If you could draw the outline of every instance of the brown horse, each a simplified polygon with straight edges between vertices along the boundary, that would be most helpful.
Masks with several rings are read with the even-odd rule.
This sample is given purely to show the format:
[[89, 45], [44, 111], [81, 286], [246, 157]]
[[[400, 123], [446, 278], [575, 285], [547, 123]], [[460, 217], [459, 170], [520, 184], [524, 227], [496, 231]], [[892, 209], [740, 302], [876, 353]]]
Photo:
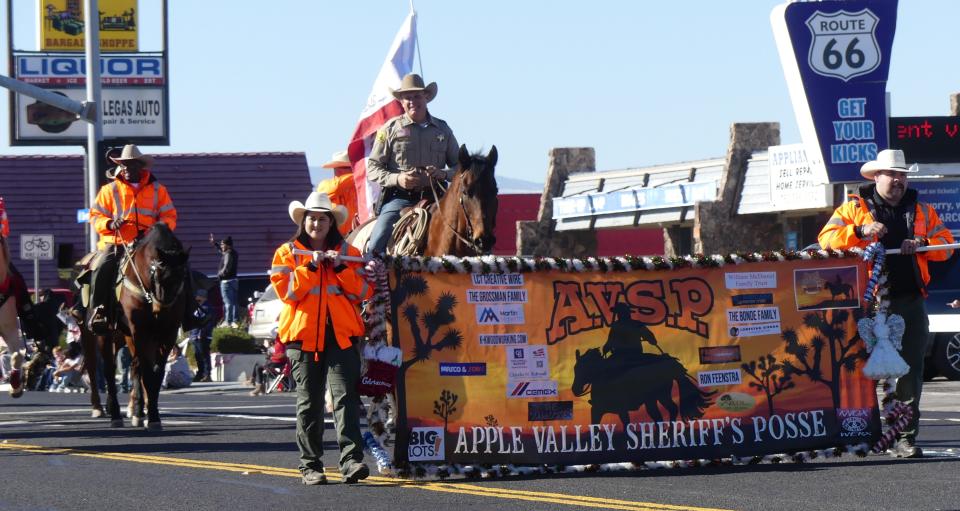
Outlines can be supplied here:
[[[162, 222], [154, 225], [140, 242], [135, 245], [121, 261], [122, 284], [119, 299], [121, 313], [116, 331], [110, 336], [95, 337], [84, 331], [84, 342], [89, 360], [87, 371], [93, 382], [96, 372], [96, 355], [93, 351], [98, 348], [103, 360], [107, 386], [107, 404], [112, 426], [122, 426], [122, 419], [116, 397], [115, 358], [120, 339], [125, 341], [133, 359], [131, 366], [131, 423], [134, 427], [145, 425], [150, 432], [162, 430], [158, 408], [158, 397], [168, 354], [175, 343], [188, 297], [185, 295], [189, 276], [188, 253], [166, 225]], [[90, 392], [95, 416], [99, 407], [99, 395], [95, 392]], [[146, 423], [144, 419], [144, 407], [146, 407]]]
[[[494, 230], [498, 205], [498, 190], [494, 172], [498, 156], [496, 146], [492, 147], [488, 155], [470, 154], [465, 145], [461, 145], [458, 158], [458, 168], [447, 190], [439, 200], [425, 229], [427, 238], [419, 255], [431, 257], [445, 255], [452, 255], [460, 257], [482, 255], [490, 252], [495, 242]], [[366, 252], [366, 245], [376, 223], [376, 218], [372, 218], [352, 231], [347, 237], [347, 242]], [[395, 255], [392, 242], [387, 250], [390, 255]]]
[[431, 257], [444, 255], [467, 256], [476, 256], [490, 253], [496, 240], [494, 232], [498, 207], [498, 189], [495, 177], [495, 167], [498, 157], [497, 149], [494, 145], [486, 156], [469, 153], [465, 145], [461, 145], [458, 159], [459, 163], [456, 173], [429, 222], [427, 242], [422, 256]]

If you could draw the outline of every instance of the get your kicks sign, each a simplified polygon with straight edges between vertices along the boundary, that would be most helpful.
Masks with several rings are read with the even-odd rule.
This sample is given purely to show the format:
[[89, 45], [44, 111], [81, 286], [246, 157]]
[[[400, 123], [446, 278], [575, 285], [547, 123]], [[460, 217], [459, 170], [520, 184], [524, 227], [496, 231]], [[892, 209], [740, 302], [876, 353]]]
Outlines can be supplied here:
[[843, 1], [797, 2], [776, 6], [771, 15], [775, 38], [803, 140], [810, 152], [819, 152], [831, 182], [861, 181], [859, 169], [863, 162], [875, 159], [877, 152], [888, 147], [887, 120], [885, 89], [896, 22], [897, 0], [879, 2], [849, 0]]

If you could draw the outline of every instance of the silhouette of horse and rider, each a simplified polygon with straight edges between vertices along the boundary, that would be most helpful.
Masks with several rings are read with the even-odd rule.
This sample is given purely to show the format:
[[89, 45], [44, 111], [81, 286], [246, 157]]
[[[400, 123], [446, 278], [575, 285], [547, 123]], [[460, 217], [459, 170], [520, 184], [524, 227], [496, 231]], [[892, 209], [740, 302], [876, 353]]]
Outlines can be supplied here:
[[843, 282], [839, 273], [837, 273], [835, 277], [834, 281], [825, 281], [824, 285], [830, 292], [832, 296], [831, 300], [836, 300], [838, 296], [842, 296], [844, 300], [850, 299], [854, 299], [854, 293], [853, 286], [847, 283]]
[[[606, 343], [600, 348], [592, 348], [582, 354], [577, 349], [572, 390], [577, 397], [590, 393], [591, 423], [597, 424], [607, 412], [618, 415], [624, 428], [629, 421], [629, 412], [644, 407], [651, 420], [658, 422], [664, 420], [658, 404], [663, 406], [672, 422], [679, 417], [686, 419], [701, 418], [714, 392], [705, 392], [699, 389], [696, 382], [679, 360], [660, 349], [656, 337], [646, 324], [631, 317], [631, 307], [625, 303], [619, 303], [613, 307], [615, 318], [610, 327]], [[658, 354], [644, 353], [643, 342], [647, 342], [658, 350]], [[678, 402], [673, 401], [674, 381], [680, 389]]]

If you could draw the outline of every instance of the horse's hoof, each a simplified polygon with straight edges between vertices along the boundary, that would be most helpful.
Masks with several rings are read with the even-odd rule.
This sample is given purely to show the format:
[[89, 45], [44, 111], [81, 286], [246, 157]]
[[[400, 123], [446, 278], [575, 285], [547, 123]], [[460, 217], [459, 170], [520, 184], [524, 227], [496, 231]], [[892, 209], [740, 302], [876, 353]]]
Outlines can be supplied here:
[[100, 409], [93, 409], [91, 412], [91, 417], [94, 418], [100, 418], [104, 416], [104, 412]]
[[152, 422], [148, 421], [146, 427], [147, 431], [152, 433], [161, 432], [163, 428], [162, 429], [162, 424], [159, 422]]
[[142, 418], [134, 416], [133, 416], [131, 417], [130, 418], [131, 426], [134, 427], [140, 427], [144, 425], [144, 422]]
[[110, 427], [115, 428], [121, 428], [125, 425], [122, 419], [112, 419], [110, 425]]

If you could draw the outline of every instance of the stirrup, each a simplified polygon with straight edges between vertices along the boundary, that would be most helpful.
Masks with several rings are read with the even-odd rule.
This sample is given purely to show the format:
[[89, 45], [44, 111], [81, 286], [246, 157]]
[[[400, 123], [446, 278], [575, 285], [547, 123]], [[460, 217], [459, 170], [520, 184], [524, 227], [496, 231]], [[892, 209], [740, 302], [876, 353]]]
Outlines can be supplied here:
[[98, 305], [91, 313], [90, 317], [87, 322], [88, 329], [95, 334], [100, 335], [107, 335], [109, 332], [109, 321], [105, 314], [105, 305]]

